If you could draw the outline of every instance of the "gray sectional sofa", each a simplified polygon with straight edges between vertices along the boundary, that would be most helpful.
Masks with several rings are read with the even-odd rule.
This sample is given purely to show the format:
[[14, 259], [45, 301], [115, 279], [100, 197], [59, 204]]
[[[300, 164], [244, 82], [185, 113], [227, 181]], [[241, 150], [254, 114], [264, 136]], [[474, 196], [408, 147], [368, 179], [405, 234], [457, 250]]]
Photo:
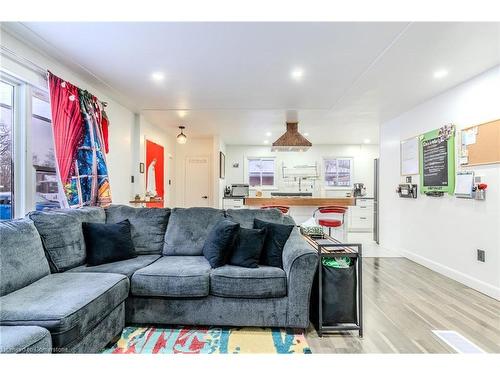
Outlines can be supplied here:
[[[317, 256], [294, 228], [283, 250], [283, 269], [267, 266], [245, 268], [227, 265], [213, 270], [202, 254], [202, 249], [206, 236], [218, 220], [227, 217], [244, 227], [252, 228], [254, 218], [280, 223], [293, 223], [292, 219], [277, 210], [219, 210], [211, 208], [195, 208], [153, 209], [112, 206], [107, 209], [91, 208], [30, 213], [27, 218], [0, 223], [0, 352], [66, 352], [89, 353], [99, 352], [119, 334], [126, 324], [148, 324], [289, 327], [304, 328], [308, 326], [310, 290], [317, 264]], [[137, 258], [90, 267], [85, 264], [85, 244], [81, 228], [81, 222], [116, 223], [126, 219], [130, 220], [132, 237]]]

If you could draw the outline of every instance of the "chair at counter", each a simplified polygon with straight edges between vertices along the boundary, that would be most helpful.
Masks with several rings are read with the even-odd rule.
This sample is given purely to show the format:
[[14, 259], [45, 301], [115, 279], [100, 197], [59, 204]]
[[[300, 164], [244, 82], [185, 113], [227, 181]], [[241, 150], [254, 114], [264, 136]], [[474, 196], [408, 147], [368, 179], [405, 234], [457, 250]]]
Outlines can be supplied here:
[[275, 205], [265, 205], [267, 206], [262, 206], [261, 209], [270, 209], [274, 208], [279, 210], [284, 214], [288, 214], [290, 207], [289, 206]]
[[[349, 207], [343, 206], [324, 206], [316, 209], [313, 214], [313, 218], [317, 221], [318, 225], [328, 228], [328, 233], [331, 237], [331, 228], [341, 229], [343, 233], [343, 238], [345, 241], [347, 234], [345, 228], [345, 216]], [[317, 214], [321, 214], [319, 218]]]

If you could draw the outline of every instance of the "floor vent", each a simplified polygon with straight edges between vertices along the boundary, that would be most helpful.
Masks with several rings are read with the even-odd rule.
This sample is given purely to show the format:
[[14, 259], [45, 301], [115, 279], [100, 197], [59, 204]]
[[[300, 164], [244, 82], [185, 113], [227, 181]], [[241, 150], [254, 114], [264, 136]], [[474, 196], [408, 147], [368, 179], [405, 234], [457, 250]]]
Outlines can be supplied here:
[[470, 354], [485, 353], [482, 349], [472, 342], [457, 332], [449, 330], [433, 330], [432, 332], [439, 338], [454, 350], [458, 353]]

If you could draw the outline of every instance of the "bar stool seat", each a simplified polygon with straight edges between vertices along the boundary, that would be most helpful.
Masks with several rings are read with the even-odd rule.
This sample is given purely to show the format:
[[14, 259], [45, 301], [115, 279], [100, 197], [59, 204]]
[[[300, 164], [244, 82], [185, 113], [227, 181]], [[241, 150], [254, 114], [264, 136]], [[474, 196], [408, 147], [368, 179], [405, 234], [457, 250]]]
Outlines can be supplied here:
[[280, 210], [283, 214], [287, 214], [289, 212], [290, 208], [289, 206], [273, 205], [268, 205], [266, 206], [262, 206], [261, 209], [276, 209]]
[[[319, 225], [325, 228], [328, 228], [328, 233], [331, 237], [331, 228], [342, 228], [343, 232], [344, 239], [346, 238], [345, 223], [345, 215], [349, 207], [341, 206], [325, 206], [317, 208], [314, 212], [313, 216]], [[332, 217], [334, 215], [338, 217], [339, 215], [342, 219]], [[324, 215], [317, 218], [318, 214]]]
[[320, 226], [329, 227], [338, 227], [342, 226], [342, 222], [341, 220], [331, 219], [320, 219], [319, 218], [318, 223]]

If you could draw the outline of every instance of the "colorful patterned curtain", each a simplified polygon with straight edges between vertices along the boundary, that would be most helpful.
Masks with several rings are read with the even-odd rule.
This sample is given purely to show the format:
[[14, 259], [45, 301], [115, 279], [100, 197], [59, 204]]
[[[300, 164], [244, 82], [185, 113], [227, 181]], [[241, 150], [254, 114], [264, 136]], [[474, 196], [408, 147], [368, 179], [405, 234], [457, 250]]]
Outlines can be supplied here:
[[105, 145], [102, 126], [103, 117], [99, 102], [96, 97], [86, 91], [79, 89], [49, 72], [49, 81], [56, 156], [61, 181], [67, 201], [68, 207], [97, 206], [107, 207], [111, 202], [111, 193], [104, 149]]

